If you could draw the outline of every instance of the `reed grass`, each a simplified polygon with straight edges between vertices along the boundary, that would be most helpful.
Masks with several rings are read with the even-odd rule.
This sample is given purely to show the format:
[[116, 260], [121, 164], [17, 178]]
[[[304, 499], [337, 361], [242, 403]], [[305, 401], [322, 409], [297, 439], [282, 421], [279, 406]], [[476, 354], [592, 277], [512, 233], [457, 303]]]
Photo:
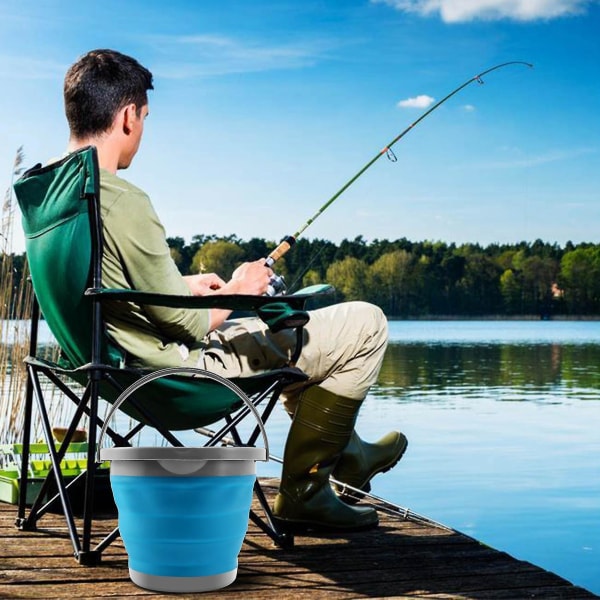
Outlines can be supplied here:
[[[33, 292], [29, 280], [27, 263], [25, 259], [21, 276], [17, 279], [16, 256], [13, 250], [13, 238], [16, 214], [16, 209], [13, 192], [14, 179], [21, 174], [24, 158], [23, 147], [17, 150], [12, 170], [10, 186], [5, 193], [0, 225], [0, 444], [11, 444], [21, 440], [23, 429], [23, 421], [27, 373], [24, 360], [29, 351], [30, 329], [33, 301]], [[57, 346], [49, 346], [45, 354], [47, 358], [54, 359], [58, 351]], [[34, 439], [40, 438], [41, 426], [39, 421], [34, 421], [33, 426]]]
[[[27, 371], [24, 361], [29, 351], [31, 321], [33, 302], [33, 291], [28, 275], [28, 268], [26, 259], [21, 278], [16, 278], [16, 256], [13, 251], [13, 234], [17, 213], [13, 190], [14, 181], [21, 174], [24, 156], [22, 147], [17, 150], [10, 178], [10, 186], [7, 190], [3, 201], [0, 228], [0, 444], [14, 444], [22, 439], [24, 422], [23, 422], [27, 377]], [[63, 426], [69, 422], [75, 409], [74, 404], [69, 400], [54, 386], [42, 381], [50, 420], [52, 426]], [[57, 344], [52, 342], [38, 349], [38, 355], [56, 363], [59, 357], [60, 350]], [[42, 440], [41, 422], [34, 411], [34, 419], [32, 425], [32, 440]], [[71, 381], [66, 384], [76, 392], [81, 387]], [[87, 418], [84, 418], [80, 426], [87, 428]], [[107, 413], [108, 406], [101, 412]]]
[[16, 152], [10, 180], [11, 184], [6, 192], [2, 208], [0, 231], [1, 252], [0, 257], [0, 437], [0, 443], [12, 443], [20, 437], [23, 425], [22, 421], [26, 372], [23, 361], [28, 349], [29, 337], [26, 324], [31, 317], [32, 299], [27, 280], [26, 266], [19, 281], [15, 282], [15, 256], [12, 250], [15, 209], [12, 186], [16, 177], [21, 173], [24, 156], [22, 146]]

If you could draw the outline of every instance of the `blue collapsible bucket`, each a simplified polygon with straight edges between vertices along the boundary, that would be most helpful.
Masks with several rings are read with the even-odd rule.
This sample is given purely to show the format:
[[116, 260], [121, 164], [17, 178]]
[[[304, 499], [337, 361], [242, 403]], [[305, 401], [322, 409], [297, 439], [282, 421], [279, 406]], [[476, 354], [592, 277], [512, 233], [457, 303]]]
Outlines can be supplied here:
[[[230, 382], [201, 369], [177, 368], [158, 371], [143, 378], [125, 390], [111, 408], [111, 413], [133, 392], [149, 381], [172, 374], [191, 373], [215, 380], [227, 386], [243, 400], [257, 418], [266, 448], [244, 447], [119, 447], [99, 449], [99, 459], [111, 461], [110, 479], [114, 498], [118, 509], [119, 529], [128, 555], [131, 580], [141, 587], [156, 591], [192, 593], [219, 589], [232, 583], [237, 577], [238, 557], [248, 526], [248, 518], [256, 475], [256, 460], [268, 460], [268, 444], [264, 427], [256, 409], [242, 391]], [[99, 446], [107, 426], [109, 414], [100, 435]]]

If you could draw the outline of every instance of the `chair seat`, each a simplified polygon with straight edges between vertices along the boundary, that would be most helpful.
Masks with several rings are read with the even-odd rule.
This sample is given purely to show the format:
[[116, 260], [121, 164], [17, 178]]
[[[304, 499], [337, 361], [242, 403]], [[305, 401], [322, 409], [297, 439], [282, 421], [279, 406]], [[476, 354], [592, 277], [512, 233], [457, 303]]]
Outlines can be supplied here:
[[[126, 402], [121, 408], [126, 414], [143, 423], [153, 425], [158, 422], [167, 429], [174, 431], [202, 427], [219, 420], [240, 407], [239, 399], [226, 388], [208, 380], [203, 380], [201, 384], [191, 376], [171, 376], [148, 384], [133, 399], [144, 412], [140, 411], [133, 402]], [[153, 371], [149, 369], [117, 368], [107, 365], [87, 365], [74, 369], [68, 369], [48, 360], [28, 356], [25, 362], [42, 370], [47, 370], [70, 378], [85, 387], [90, 371], [100, 369], [104, 375], [100, 385], [100, 397], [110, 403], [114, 402], [121, 392], [143, 376]], [[283, 367], [249, 377], [229, 379], [250, 397], [276, 386], [280, 390], [289, 385], [307, 380], [307, 375], [296, 367]]]

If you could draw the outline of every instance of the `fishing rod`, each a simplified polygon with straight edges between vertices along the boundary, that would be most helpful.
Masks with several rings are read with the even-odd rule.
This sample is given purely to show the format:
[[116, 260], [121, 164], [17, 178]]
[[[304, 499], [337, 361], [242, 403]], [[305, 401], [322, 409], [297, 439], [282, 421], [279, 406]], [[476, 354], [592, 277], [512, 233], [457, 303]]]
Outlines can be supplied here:
[[[330, 476], [330, 483], [337, 487], [339, 496], [348, 495], [353, 496], [357, 499], [369, 504], [376, 508], [380, 511], [405, 521], [410, 521], [422, 524], [428, 526], [456, 532], [456, 530], [443, 524], [379, 496], [338, 480]], [[206, 427], [193, 428], [196, 433], [213, 439], [216, 433], [213, 429]], [[238, 445], [233, 438], [225, 436], [220, 438], [220, 442], [226, 446], [233, 447]], [[282, 465], [284, 461], [282, 458], [269, 452], [267, 459]]]
[[[380, 511], [395, 517], [399, 517], [405, 521], [410, 521], [437, 528], [457, 532], [454, 529], [430, 518], [413, 511], [406, 507], [401, 506], [384, 498], [351, 485], [340, 481], [330, 475], [330, 483], [337, 488], [340, 497], [347, 495], [372, 505]], [[270, 453], [268, 459], [283, 465], [283, 459]]]
[[[532, 68], [533, 64], [523, 61], [509, 61], [494, 66], [470, 78], [432, 106], [384, 147], [350, 179], [330, 198], [322, 205], [314, 215], [310, 218], [292, 235], [286, 236], [272, 252], [265, 259], [266, 266], [272, 267], [274, 263], [287, 253], [306, 229], [360, 177], [382, 156], [386, 155], [392, 162], [396, 162], [396, 157], [391, 148], [413, 128], [430, 114], [452, 97], [473, 82], [484, 84], [483, 77], [491, 72], [510, 65], [524, 65]], [[274, 295], [285, 291], [285, 284], [281, 276], [273, 275], [267, 295]]]

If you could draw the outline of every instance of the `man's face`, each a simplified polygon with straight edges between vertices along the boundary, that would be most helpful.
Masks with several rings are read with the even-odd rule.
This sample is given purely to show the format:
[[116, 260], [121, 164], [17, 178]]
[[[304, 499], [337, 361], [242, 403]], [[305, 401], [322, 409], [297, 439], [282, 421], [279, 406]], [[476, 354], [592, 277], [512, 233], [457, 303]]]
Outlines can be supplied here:
[[144, 127], [144, 122], [149, 113], [148, 105], [146, 103], [139, 111], [134, 108], [129, 112], [128, 126], [129, 132], [119, 160], [119, 169], [124, 169], [129, 167], [138, 150], [142, 138]]

